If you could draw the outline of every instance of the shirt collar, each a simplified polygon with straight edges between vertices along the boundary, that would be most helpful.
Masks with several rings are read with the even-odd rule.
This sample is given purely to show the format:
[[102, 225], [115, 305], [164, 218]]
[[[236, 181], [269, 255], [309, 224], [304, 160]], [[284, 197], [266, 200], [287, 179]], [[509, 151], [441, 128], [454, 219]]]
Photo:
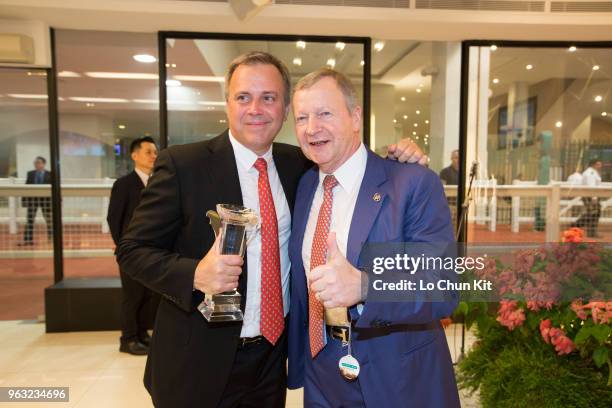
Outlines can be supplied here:
[[143, 182], [143, 183], [146, 187], [150, 175], [145, 173], [139, 169], [135, 167], [135, 171], [140, 178]]
[[253, 168], [256, 160], [260, 157], [265, 159], [269, 167], [273, 163], [272, 146], [261, 156], [259, 156], [242, 144], [236, 139], [232, 135], [230, 129], [229, 134], [229, 139], [233, 149], [237, 164], [242, 168], [247, 171]]
[[[359, 147], [348, 160], [343, 163], [333, 174], [341, 187], [348, 192], [352, 191], [361, 180], [357, 175], [364, 174], [367, 161], [367, 150], [362, 142]], [[319, 170], [319, 183], [321, 183], [327, 174]]]

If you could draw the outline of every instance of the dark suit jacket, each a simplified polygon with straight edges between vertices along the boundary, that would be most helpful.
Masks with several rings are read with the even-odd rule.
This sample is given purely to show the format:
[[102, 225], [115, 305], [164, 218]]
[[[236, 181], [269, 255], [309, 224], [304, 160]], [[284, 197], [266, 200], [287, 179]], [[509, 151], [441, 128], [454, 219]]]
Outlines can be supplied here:
[[118, 246], [121, 238], [126, 231], [135, 209], [140, 201], [141, 193], [145, 186], [135, 170], [130, 173], [117, 179], [113, 185], [110, 198], [107, 219], [112, 237], [114, 242]]
[[[22, 206], [26, 207], [31, 206], [48, 206], [50, 209], [51, 203], [51, 197], [22, 197]], [[36, 170], [32, 170], [27, 173], [26, 184], [35, 184]], [[49, 171], [45, 170], [42, 184], [51, 184], [51, 174]]]
[[[155, 334], [145, 369], [145, 385], [157, 407], [216, 407], [226, 385], [233, 362], [241, 329], [241, 323], [208, 323], [195, 307], [203, 300], [203, 293], [193, 290], [194, 273], [197, 265], [213, 244], [214, 235], [205, 214], [219, 203], [242, 204], [242, 196], [235, 157], [227, 132], [208, 141], [170, 147], [160, 153], [152, 176], [118, 249], [118, 259], [122, 268], [127, 271], [136, 279], [162, 295], [155, 324]], [[297, 147], [274, 143], [273, 157], [290, 209], [293, 208], [298, 180], [310, 164]], [[238, 289], [246, 300], [247, 261], [245, 261]]]

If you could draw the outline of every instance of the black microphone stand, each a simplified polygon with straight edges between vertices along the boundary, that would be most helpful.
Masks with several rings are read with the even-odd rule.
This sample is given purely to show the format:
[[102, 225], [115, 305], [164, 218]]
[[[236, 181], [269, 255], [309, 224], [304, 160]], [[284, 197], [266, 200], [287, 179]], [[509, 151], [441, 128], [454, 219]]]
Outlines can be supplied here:
[[[475, 178], [477, 172], [478, 162], [474, 161], [471, 167], [469, 177], [469, 182], [467, 192], [462, 203], [461, 209], [459, 215], [459, 222], [456, 231], [456, 236], [458, 237], [462, 230], [463, 223], [465, 218], [467, 218], [468, 214], [469, 207], [472, 200], [472, 190], [473, 182]], [[457, 363], [461, 361], [465, 354], [465, 318], [468, 316], [464, 316], [464, 320], [461, 324], [461, 340], [460, 353], [457, 359]], [[465, 254], [465, 246], [461, 250], [463, 257]]]

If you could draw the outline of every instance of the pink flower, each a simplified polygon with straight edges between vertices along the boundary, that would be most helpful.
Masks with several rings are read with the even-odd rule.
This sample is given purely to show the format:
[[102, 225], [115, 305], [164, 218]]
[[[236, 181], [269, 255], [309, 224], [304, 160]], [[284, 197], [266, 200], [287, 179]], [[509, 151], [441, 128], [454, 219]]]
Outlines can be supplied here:
[[594, 323], [599, 324], [608, 324], [612, 319], [612, 302], [596, 301], [598, 302], [589, 302], [584, 308], [591, 308], [591, 315]]
[[518, 327], [522, 325], [525, 320], [524, 310], [517, 308], [517, 301], [511, 301], [501, 300], [500, 303], [500, 308], [498, 312], [498, 316], [496, 320], [502, 325], [506, 327], [511, 331]]
[[563, 330], [556, 328], [551, 328], [550, 331], [550, 344], [554, 345], [558, 355], [562, 355], [571, 353], [576, 348], [574, 342], [566, 336]]
[[585, 310], [585, 306], [582, 305], [582, 301], [581, 300], [577, 300], [573, 302], [572, 302], [571, 306], [570, 306], [577, 316], [579, 318], [582, 320], [586, 320], [588, 316]]
[[563, 232], [562, 237], [562, 242], [567, 243], [569, 242], [578, 243], [582, 242], [584, 237], [584, 232], [581, 228], [573, 227]]
[[540, 322], [540, 324], [539, 328], [544, 341], [549, 344], [550, 344], [550, 330], [552, 326], [551, 320], [549, 319], [545, 319]]

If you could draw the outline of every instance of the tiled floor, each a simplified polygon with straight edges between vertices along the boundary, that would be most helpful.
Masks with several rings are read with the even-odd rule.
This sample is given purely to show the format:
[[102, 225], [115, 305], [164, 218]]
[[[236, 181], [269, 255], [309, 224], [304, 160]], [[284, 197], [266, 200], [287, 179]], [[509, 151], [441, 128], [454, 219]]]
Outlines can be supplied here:
[[[152, 406], [149, 396], [141, 383], [146, 358], [133, 356], [118, 352], [118, 332], [45, 333], [44, 324], [25, 321], [1, 321], [0, 329], [0, 387], [37, 386], [56, 386], [69, 387], [69, 403], [28, 403], [27, 407], [48, 406], [52, 407], [105, 408], [139, 408]], [[452, 356], [456, 355], [460, 347], [460, 329], [453, 325], [447, 329], [447, 337]], [[302, 391], [289, 391], [286, 407], [291, 408], [302, 407]], [[477, 404], [466, 399], [463, 407], [477, 407]], [[0, 407], [16, 407], [14, 403], [0, 403]], [[468, 345], [474, 340], [468, 335]]]

